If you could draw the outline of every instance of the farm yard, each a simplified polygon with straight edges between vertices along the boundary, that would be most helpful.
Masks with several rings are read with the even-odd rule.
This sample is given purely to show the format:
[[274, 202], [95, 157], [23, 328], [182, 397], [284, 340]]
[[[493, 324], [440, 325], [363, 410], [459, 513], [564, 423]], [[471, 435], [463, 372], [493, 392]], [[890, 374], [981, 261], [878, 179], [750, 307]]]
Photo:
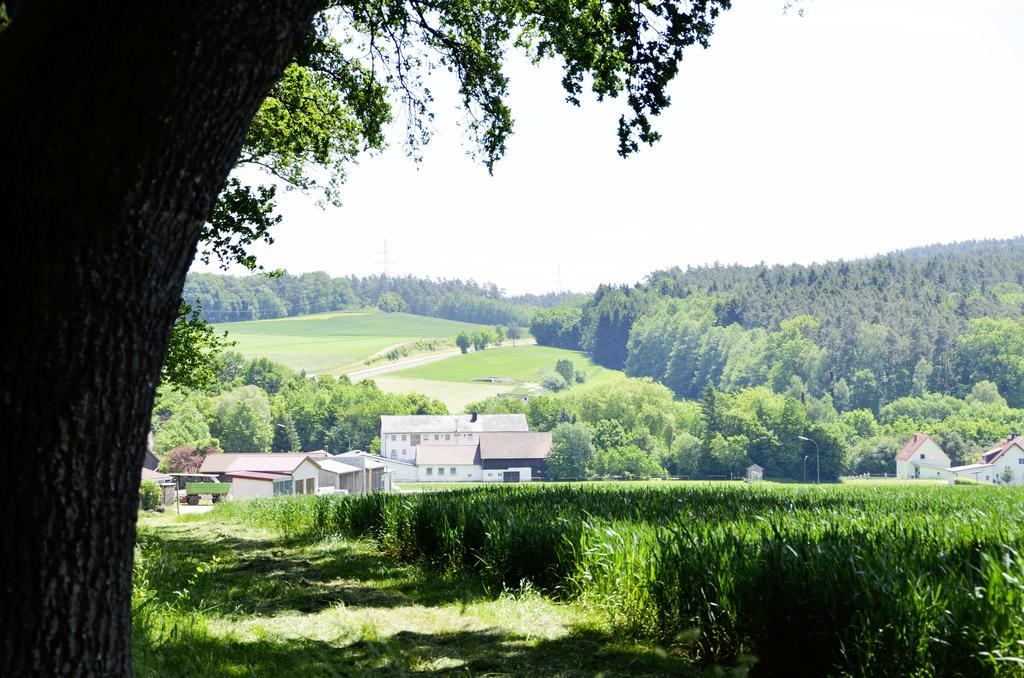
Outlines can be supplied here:
[[248, 357], [266, 357], [296, 370], [305, 370], [309, 373], [339, 375], [366, 367], [365, 361], [389, 349], [429, 339], [451, 339], [461, 331], [476, 331], [486, 326], [401, 313], [384, 313], [374, 310], [355, 312], [335, 312], [256, 321], [216, 324], [216, 330], [229, 332], [229, 340], [237, 342], [236, 349]]
[[741, 670], [752, 664], [755, 675], [933, 675], [1019, 675], [1024, 649], [1024, 493], [1015, 488], [920, 485], [752, 486], [723, 483], [653, 483], [642, 486], [558, 485], [477, 488], [410, 495], [378, 494], [355, 497], [303, 497], [222, 504], [204, 517], [141, 519], [135, 582], [136, 673], [156, 676], [157, 667], [192, 675], [306, 670], [346, 674], [443, 672], [564, 675], [695, 674], [710, 666]]

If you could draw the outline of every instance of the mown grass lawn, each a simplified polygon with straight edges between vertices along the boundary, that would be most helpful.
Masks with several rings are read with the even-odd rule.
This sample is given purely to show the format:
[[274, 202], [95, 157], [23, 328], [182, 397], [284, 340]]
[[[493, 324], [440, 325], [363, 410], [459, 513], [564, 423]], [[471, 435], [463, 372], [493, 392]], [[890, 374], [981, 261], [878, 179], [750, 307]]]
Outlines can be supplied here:
[[491, 377], [507, 377], [519, 382], [538, 383], [545, 374], [553, 372], [556, 362], [561, 359], [569, 359], [586, 374], [588, 382], [599, 382], [623, 377], [622, 373], [596, 365], [582, 352], [550, 347], [531, 345], [522, 345], [455, 356], [451, 358], [395, 372], [393, 376], [402, 378], [454, 382], [471, 382], [475, 379]]
[[[625, 378], [621, 371], [611, 370], [595, 364], [583, 352], [533, 345], [521, 345], [513, 347], [506, 345], [502, 347], [452, 357], [390, 373], [374, 379], [382, 389], [391, 392], [418, 392], [445, 402], [451, 412], [461, 412], [466, 404], [484, 399], [502, 393], [540, 393], [538, 384], [546, 374], [553, 372], [556, 362], [561, 359], [569, 359], [587, 375], [587, 383], [580, 388]], [[475, 380], [487, 377], [504, 377], [513, 379], [514, 383], [498, 384]]]
[[236, 349], [249, 357], [266, 357], [297, 370], [304, 369], [315, 374], [339, 374], [363, 367], [363, 361], [384, 349], [422, 339], [449, 338], [464, 330], [471, 332], [483, 327], [473, 324], [402, 313], [384, 313], [374, 310], [354, 312], [336, 312], [267, 320], [217, 324], [218, 331], [227, 331], [230, 339], [237, 342]]
[[651, 645], [621, 641], [581, 605], [556, 602], [531, 590], [514, 594], [488, 590], [470, 579], [452, 578], [387, 560], [365, 541], [339, 539], [311, 542], [293, 540], [207, 516], [165, 516], [140, 518], [134, 598], [134, 653], [137, 676], [265, 676], [478, 675], [565, 676], [621, 675], [677, 675], [691, 672], [686, 664]]

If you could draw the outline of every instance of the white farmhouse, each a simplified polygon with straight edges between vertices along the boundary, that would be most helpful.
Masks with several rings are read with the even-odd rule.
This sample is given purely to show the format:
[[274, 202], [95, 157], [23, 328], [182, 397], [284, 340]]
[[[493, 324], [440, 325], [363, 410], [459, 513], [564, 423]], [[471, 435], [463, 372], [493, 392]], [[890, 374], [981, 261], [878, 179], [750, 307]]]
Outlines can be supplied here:
[[951, 461], [949, 457], [939, 445], [927, 435], [918, 433], [908, 442], [896, 456], [896, 474], [898, 478], [915, 479], [937, 479], [950, 480], [955, 477], [951, 469]]
[[1012, 485], [1019, 485], [1024, 484], [1024, 442], [1018, 433], [1012, 433], [1006, 440], [981, 455], [981, 459], [979, 463], [956, 467], [949, 469], [959, 477], [966, 478], [978, 481]]
[[482, 414], [473, 413], [460, 415], [435, 415], [381, 416], [381, 457], [417, 464], [417, 450], [433, 445], [448, 446], [478, 446], [481, 432], [529, 432], [529, 427], [524, 414]]

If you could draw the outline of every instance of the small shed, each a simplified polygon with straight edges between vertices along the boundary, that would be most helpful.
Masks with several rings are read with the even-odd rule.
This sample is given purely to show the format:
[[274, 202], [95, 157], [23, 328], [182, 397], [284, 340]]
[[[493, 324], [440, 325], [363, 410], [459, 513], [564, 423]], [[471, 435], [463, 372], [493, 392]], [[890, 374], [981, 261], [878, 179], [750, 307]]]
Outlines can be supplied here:
[[141, 473], [142, 480], [150, 480], [156, 482], [161, 492], [161, 503], [164, 505], [173, 505], [177, 497], [177, 486], [172, 476], [152, 470], [144, 466]]
[[752, 464], [746, 469], [745, 478], [746, 482], [751, 483], [763, 481], [763, 476], [764, 468], [756, 464]]

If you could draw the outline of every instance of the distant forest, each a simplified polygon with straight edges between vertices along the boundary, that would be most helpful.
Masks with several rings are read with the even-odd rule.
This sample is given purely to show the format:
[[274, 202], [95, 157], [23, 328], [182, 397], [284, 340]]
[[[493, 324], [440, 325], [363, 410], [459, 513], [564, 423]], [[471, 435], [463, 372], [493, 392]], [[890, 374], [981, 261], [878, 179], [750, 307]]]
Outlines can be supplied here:
[[355, 276], [333, 278], [324, 272], [295, 275], [286, 274], [274, 279], [264, 275], [232, 276], [204, 273], [189, 273], [182, 296], [187, 303], [198, 306], [204, 319], [214, 323], [258, 320], [306, 314], [381, 306], [391, 310], [402, 310], [415, 314], [476, 323], [526, 326], [536, 309], [570, 303], [583, 304], [590, 296], [567, 293], [553, 293], [538, 295], [507, 296], [496, 285], [457, 280], [433, 280], [413, 277]]
[[537, 310], [529, 326], [540, 344], [583, 349], [602, 365], [661, 382], [682, 398], [699, 399], [707, 386], [726, 391], [761, 385], [797, 397], [830, 397], [837, 410], [868, 409], [878, 413], [882, 406], [902, 397], [937, 393], [965, 397], [979, 381], [993, 382], [1012, 407], [1024, 405], [1024, 238], [1002, 241], [978, 241], [918, 248], [862, 260], [814, 265], [760, 266], [718, 265], [657, 271], [635, 286], [602, 286], [584, 303]]

